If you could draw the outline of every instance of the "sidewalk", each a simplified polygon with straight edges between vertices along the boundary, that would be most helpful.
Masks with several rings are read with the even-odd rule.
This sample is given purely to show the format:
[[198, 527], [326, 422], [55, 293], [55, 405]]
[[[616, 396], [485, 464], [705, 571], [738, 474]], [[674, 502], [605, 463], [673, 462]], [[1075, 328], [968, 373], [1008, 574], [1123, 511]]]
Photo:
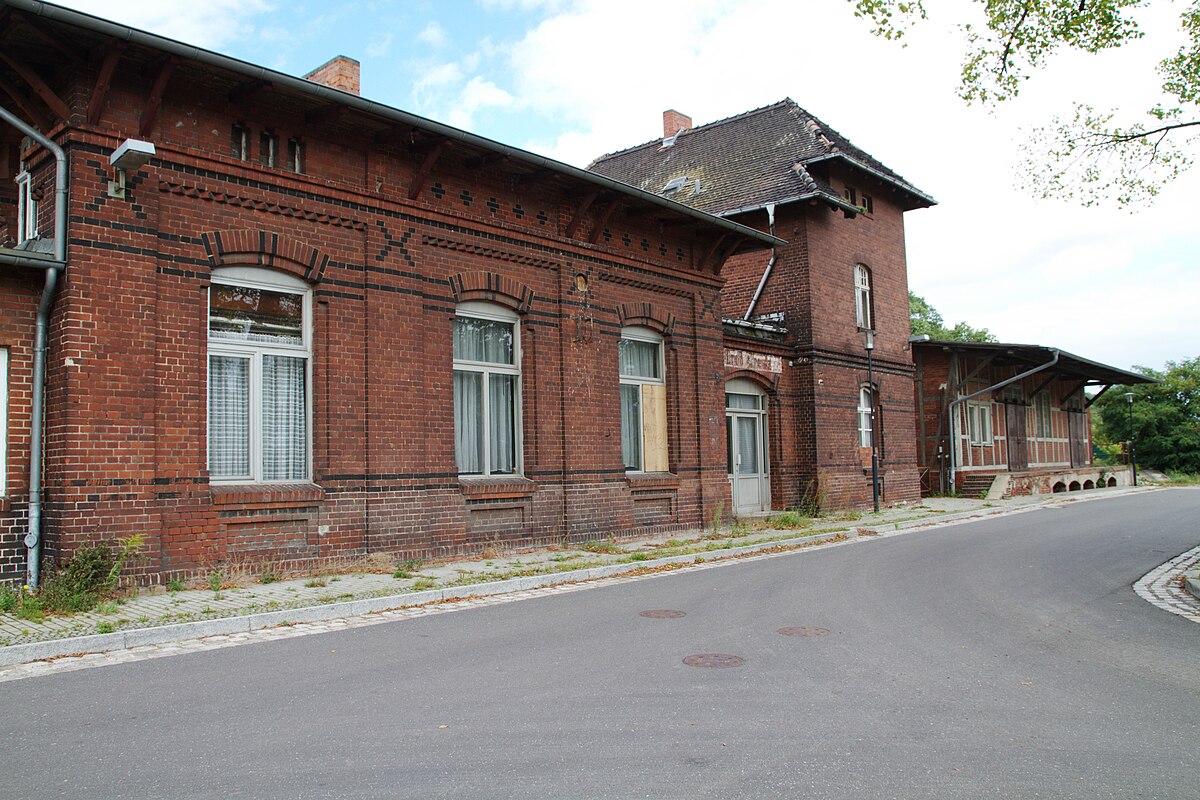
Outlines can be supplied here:
[[622, 575], [668, 570], [695, 563], [731, 559], [765, 551], [782, 552], [1029, 509], [1153, 490], [1144, 487], [1097, 490], [997, 500], [929, 497], [920, 504], [884, 509], [879, 514], [852, 512], [802, 519], [797, 527], [771, 527], [780, 517], [725, 525], [718, 531], [700, 529], [629, 541], [596, 540], [579, 546], [511, 552], [449, 562], [396, 565], [379, 560], [388, 572], [316, 572], [302, 577], [264, 583], [249, 577], [239, 586], [168, 591], [157, 588], [104, 604], [90, 613], [51, 617], [35, 622], [0, 613], [0, 666], [87, 652], [101, 652], [387, 611], [469, 597], [493, 595]]

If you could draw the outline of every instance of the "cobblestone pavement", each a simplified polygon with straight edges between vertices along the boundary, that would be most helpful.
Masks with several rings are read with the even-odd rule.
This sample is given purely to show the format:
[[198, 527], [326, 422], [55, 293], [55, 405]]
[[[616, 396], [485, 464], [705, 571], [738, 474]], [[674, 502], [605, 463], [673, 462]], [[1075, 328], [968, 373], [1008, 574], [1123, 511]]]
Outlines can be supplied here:
[[[17, 655], [22, 643], [45, 643], [46, 651], [8, 660], [29, 662], [0, 665], [0, 681], [355, 627], [518, 600], [655, 576], [619, 574], [635, 570], [712, 568], [733, 559], [764, 558], [805, 547], [825, 547], [852, 542], [861, 537], [890, 536], [934, 526], [1048, 506], [1113, 497], [1139, 490], [1109, 490], [988, 502], [958, 498], [928, 499], [921, 506], [889, 509], [880, 514], [816, 520], [801, 532], [756, 528], [745, 535], [708, 539], [704, 530], [621, 543], [603, 542], [591, 549], [539, 550], [499, 557], [414, 567], [408, 577], [396, 578], [390, 573], [329, 574], [214, 591], [198, 589], [138, 595], [119, 606], [110, 603], [94, 613], [47, 619], [39, 624], [0, 614], [0, 656]], [[1190, 599], [1192, 618], [1200, 621], [1196, 601], [1176, 584], [1173, 591], [1168, 576], [1159, 580], [1163, 587], [1139, 594], [1152, 602], [1172, 602], [1168, 610], [1186, 615]], [[108, 632], [110, 624], [126, 634]]]
[[1134, 590], [1139, 596], [1160, 608], [1200, 624], [1200, 600], [1187, 591], [1182, 584], [1182, 577], [1192, 569], [1200, 566], [1200, 546], [1182, 554], [1149, 572], [1134, 584]]

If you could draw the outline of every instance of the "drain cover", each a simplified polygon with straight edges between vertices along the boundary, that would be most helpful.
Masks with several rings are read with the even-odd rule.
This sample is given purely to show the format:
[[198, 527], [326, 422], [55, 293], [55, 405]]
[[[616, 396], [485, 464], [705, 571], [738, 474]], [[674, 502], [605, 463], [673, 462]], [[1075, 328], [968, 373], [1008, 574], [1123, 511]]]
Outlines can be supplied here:
[[658, 609], [660, 610], [647, 610], [640, 612], [639, 616], [649, 618], [658, 618], [662, 619], [669, 618], [681, 618], [686, 616], [686, 612], [675, 610]]
[[786, 627], [778, 629], [777, 633], [786, 636], [811, 637], [822, 636], [829, 633], [828, 629], [817, 627]]
[[716, 668], [728, 668], [741, 666], [745, 663], [745, 659], [732, 654], [710, 653], [686, 656], [682, 660], [686, 665], [695, 667]]

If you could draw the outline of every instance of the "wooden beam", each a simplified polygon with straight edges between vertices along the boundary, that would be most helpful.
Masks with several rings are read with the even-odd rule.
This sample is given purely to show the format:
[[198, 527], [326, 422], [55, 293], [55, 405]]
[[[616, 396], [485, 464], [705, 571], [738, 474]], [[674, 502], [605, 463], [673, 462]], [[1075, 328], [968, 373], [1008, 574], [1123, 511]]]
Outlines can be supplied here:
[[999, 353], [992, 353], [985, 358], [965, 377], [957, 383], [956, 390], [960, 390], [967, 386], [969, 381], [973, 379], [992, 363]]
[[713, 274], [719, 274], [725, 262], [733, 253], [741, 242], [741, 238], [736, 236], [719, 252], [717, 261], [714, 263]]
[[1066, 394], [1064, 394], [1060, 402], [1060, 405], [1066, 403], [1074, 394], [1080, 390], [1087, 384], [1086, 380], [1077, 382]]
[[414, 128], [409, 125], [395, 125], [395, 126], [379, 132], [374, 137], [376, 145], [388, 145], [409, 137]]
[[568, 238], [574, 238], [575, 234], [580, 226], [587, 212], [595, 201], [601, 194], [599, 190], [591, 191], [583, 200], [577, 212], [565, 230], [565, 236]]
[[443, 137], [427, 154], [421, 166], [415, 176], [408, 192], [408, 198], [415, 201], [420, 195], [424, 185], [438, 160], [449, 144], [449, 139]]
[[596, 244], [611, 216], [621, 203], [621, 197], [619, 196], [611, 200], [601, 211], [596, 221], [588, 240], [589, 244]]
[[[441, 149], [445, 143], [449, 141], [448, 137], [438, 136], [433, 136], [429, 138], [411, 139], [408, 148], [409, 153], [418, 154], [427, 153], [435, 149]], [[413, 128], [413, 133], [417, 133], [417, 129]]]
[[249, 81], [231, 89], [228, 93], [228, 99], [230, 103], [237, 104], [250, 99], [263, 92], [268, 92], [274, 90], [274, 83], [270, 81], [261, 79]]
[[61, 57], [75, 64], [79, 61], [79, 52], [84, 51], [82, 47], [77, 49], [67, 46], [62, 35], [48, 31], [43, 21], [34, 16], [23, 13], [18, 10], [14, 10], [13, 19], [20, 22], [33, 31], [36, 36], [53, 49], [57, 51]]
[[16, 87], [0, 76], [0, 89], [10, 97], [33, 125], [43, 131], [49, 130], [50, 125], [45, 115], [38, 111], [28, 97], [19, 91]]
[[344, 105], [335, 103], [305, 112], [305, 122], [311, 124], [317, 124], [329, 122], [337, 119], [349, 111], [348, 107]]
[[166, 59], [160, 69], [144, 108], [139, 133], [142, 138], [148, 138], [153, 131], [162, 103], [162, 98], [176, 63], [176, 58], [172, 56]]
[[118, 40], [112, 40], [106, 48], [104, 56], [88, 106], [87, 118], [90, 125], [95, 125], [100, 121], [111, 85], [112, 78], [122, 53], [127, 49], [127, 44]]
[[1059, 377], [1055, 374], [1051, 374], [1028, 395], [1031, 400], [1039, 394], [1054, 381]]
[[34, 72], [8, 55], [4, 50], [0, 50], [0, 58], [12, 68], [34, 91], [51, 110], [55, 115], [64, 120], [69, 120], [70, 114], [70, 109], [44, 81]]
[[697, 264], [701, 271], [707, 271], [706, 266], [713, 257], [728, 238], [730, 234], [724, 233], [715, 240]]
[[488, 154], [480, 156], [475, 156], [467, 159], [467, 167], [471, 169], [479, 169], [492, 166], [492, 165], [506, 160], [509, 156], [501, 152], [488, 152]]
[[1095, 402], [1114, 385], [1112, 383], [1104, 386], [1101, 390], [1085, 402], [1085, 409], [1090, 409], [1091, 405]]

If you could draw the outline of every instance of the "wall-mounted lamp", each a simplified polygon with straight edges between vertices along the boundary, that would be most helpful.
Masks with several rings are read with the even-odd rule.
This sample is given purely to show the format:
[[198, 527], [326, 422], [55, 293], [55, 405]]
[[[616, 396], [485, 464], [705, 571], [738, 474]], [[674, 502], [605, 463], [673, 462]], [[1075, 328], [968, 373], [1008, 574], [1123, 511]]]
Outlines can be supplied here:
[[133, 139], [127, 139], [110, 155], [110, 164], [114, 169], [114, 179], [108, 183], [108, 196], [116, 198], [126, 198], [126, 171], [140, 168], [156, 155], [154, 143]]

